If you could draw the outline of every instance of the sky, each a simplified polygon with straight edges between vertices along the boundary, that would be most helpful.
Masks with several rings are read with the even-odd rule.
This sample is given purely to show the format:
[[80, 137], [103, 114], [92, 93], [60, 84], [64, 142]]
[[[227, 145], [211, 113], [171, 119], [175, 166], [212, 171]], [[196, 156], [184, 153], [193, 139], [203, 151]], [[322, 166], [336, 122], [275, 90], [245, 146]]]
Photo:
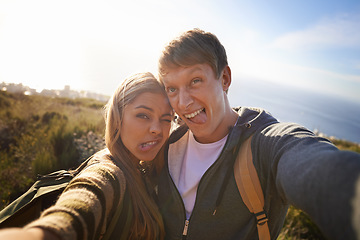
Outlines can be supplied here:
[[63, 89], [65, 85], [70, 85], [71, 89], [92, 91], [110, 96], [123, 79], [133, 73], [147, 71], [156, 73], [158, 57], [164, 45], [182, 32], [194, 28], [199, 28], [214, 33], [226, 48], [233, 81], [233, 92], [243, 84], [250, 84], [258, 80], [319, 92], [360, 102], [360, 1], [339, 0], [275, 0], [271, 1], [227, 0], [216, 1], [208, 0], [186, 0], [180, 1], [170, 0], [92, 1], [66, 0], [58, 1], [50, 0], [38, 1], [0, 0], [0, 82], [11, 83], [22, 83], [39, 91], [43, 89]]

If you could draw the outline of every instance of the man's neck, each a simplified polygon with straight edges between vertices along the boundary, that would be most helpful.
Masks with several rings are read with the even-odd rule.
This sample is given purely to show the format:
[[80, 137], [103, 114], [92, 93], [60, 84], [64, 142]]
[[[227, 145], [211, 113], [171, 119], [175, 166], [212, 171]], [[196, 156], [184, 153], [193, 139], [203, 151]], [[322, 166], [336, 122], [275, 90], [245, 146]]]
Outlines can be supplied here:
[[203, 136], [199, 137], [194, 134], [194, 137], [197, 142], [202, 143], [211, 143], [219, 141], [227, 135], [232, 127], [236, 124], [238, 118], [238, 114], [231, 108], [229, 108], [229, 110], [227, 114], [226, 113], [224, 119], [221, 123], [214, 132], [213, 132], [207, 136]]

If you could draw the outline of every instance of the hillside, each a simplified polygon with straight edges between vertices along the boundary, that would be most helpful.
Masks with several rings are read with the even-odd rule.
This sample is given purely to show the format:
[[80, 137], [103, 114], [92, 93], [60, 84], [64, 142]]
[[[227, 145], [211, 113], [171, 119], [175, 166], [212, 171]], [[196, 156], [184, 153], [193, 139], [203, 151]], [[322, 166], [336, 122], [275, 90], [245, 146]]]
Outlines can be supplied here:
[[[92, 147], [90, 141], [98, 141], [98, 145], [103, 146], [101, 141], [104, 131], [103, 109], [104, 103], [91, 99], [78, 99], [54, 98], [42, 96], [28, 96], [21, 94], [13, 94], [0, 91], [0, 197], [0, 209], [27, 189], [35, 180], [37, 174], [44, 174], [58, 169], [71, 168], [77, 166], [81, 160], [96, 150], [96, 146]], [[99, 135], [101, 140], [96, 139]], [[88, 149], [89, 145], [92, 149]]]

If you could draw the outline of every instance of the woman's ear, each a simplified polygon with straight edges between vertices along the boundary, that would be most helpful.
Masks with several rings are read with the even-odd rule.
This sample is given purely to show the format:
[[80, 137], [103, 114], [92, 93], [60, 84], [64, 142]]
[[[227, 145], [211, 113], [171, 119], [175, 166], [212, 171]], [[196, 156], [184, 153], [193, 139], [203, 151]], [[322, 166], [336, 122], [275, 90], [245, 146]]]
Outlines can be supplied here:
[[229, 66], [226, 66], [223, 71], [222, 74], [221, 79], [222, 83], [222, 87], [225, 92], [227, 93], [228, 90], [231, 84], [231, 70]]

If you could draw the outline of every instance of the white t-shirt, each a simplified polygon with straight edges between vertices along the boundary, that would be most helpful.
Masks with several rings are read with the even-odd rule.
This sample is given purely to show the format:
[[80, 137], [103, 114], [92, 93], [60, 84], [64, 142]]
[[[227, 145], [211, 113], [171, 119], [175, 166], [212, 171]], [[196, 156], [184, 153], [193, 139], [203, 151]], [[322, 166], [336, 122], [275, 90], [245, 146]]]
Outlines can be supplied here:
[[186, 152], [182, 163], [181, 168], [179, 180], [175, 182], [182, 198], [185, 206], [187, 220], [191, 214], [194, 207], [196, 196], [197, 188], [201, 178], [206, 171], [216, 160], [220, 154], [224, 146], [227, 139], [228, 134], [222, 139], [216, 142], [207, 144], [202, 144], [196, 141], [191, 131], [190, 131]]

